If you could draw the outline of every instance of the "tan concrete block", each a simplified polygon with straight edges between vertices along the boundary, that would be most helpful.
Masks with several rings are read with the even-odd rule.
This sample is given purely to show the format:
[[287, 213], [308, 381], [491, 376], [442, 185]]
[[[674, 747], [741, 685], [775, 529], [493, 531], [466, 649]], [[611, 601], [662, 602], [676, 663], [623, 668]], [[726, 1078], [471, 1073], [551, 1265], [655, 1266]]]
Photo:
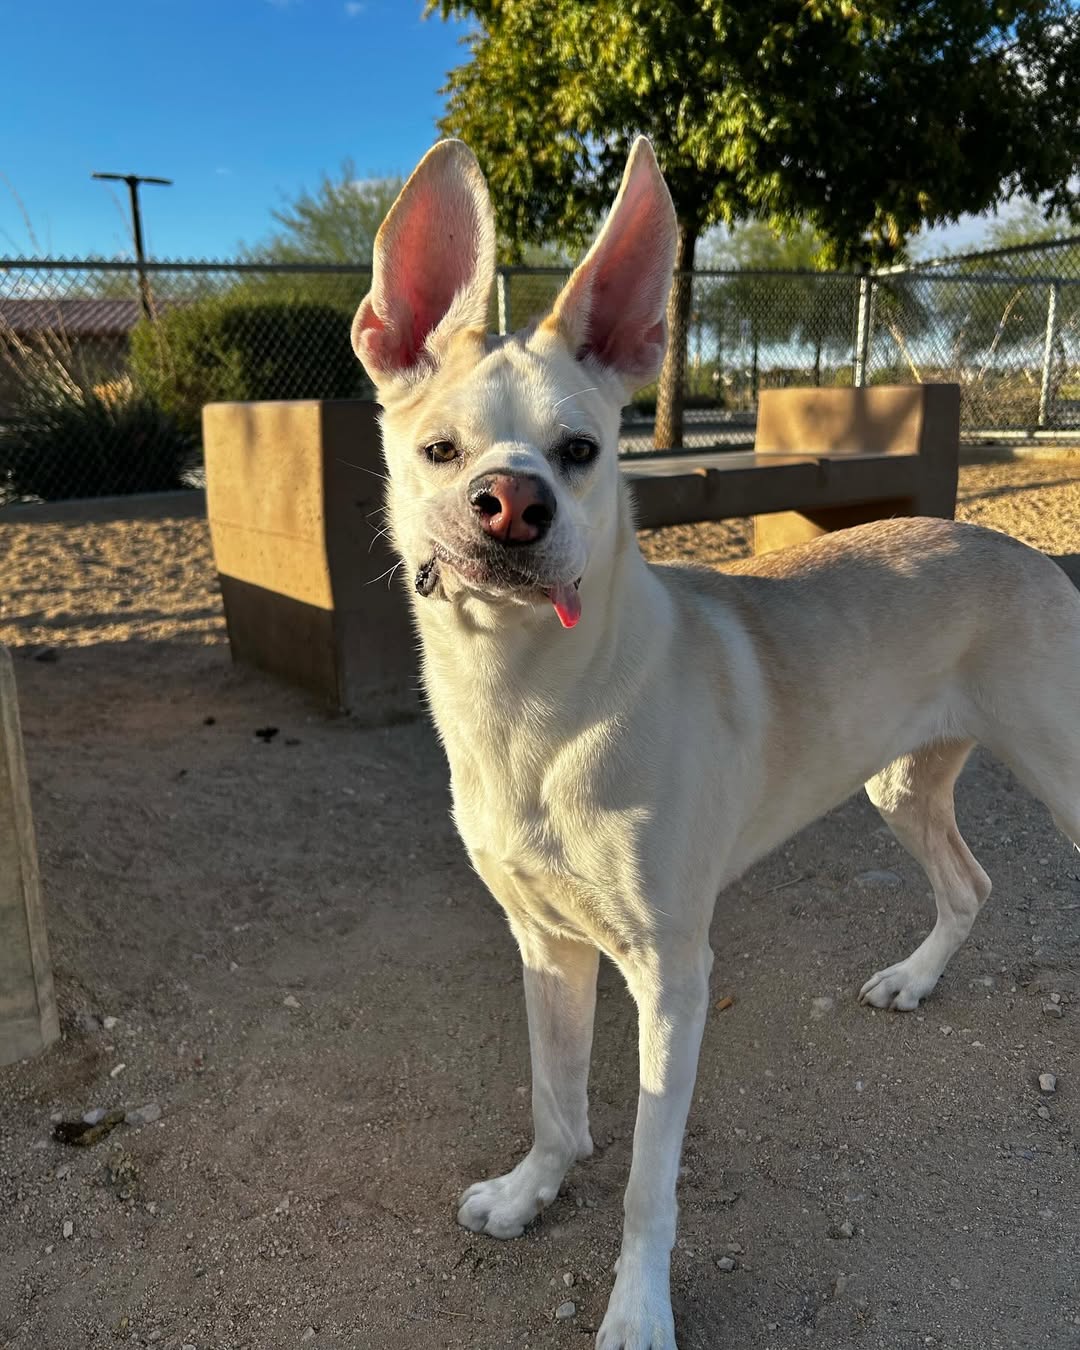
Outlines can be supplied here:
[[12, 662], [7, 649], [0, 646], [0, 1065], [38, 1054], [60, 1036], [51, 971], [35, 841]]
[[766, 460], [769, 455], [810, 454], [837, 461], [833, 468], [838, 476], [846, 457], [873, 454], [910, 464], [910, 489], [905, 485], [901, 495], [885, 484], [883, 471], [880, 489], [866, 491], [865, 500], [754, 515], [754, 549], [759, 554], [807, 541], [823, 533], [874, 520], [906, 515], [929, 515], [950, 518], [954, 515], [959, 463], [959, 387], [950, 383], [904, 386], [873, 386], [856, 389], [793, 389], [764, 391], [760, 398], [754, 450]]
[[419, 711], [415, 646], [407, 591], [400, 576], [390, 585], [386, 576], [397, 560], [380, 534], [385, 478], [376, 406], [359, 400], [210, 405], [204, 409], [204, 444], [207, 472], [207, 509], [234, 659], [261, 667], [323, 695], [331, 704], [381, 720]]

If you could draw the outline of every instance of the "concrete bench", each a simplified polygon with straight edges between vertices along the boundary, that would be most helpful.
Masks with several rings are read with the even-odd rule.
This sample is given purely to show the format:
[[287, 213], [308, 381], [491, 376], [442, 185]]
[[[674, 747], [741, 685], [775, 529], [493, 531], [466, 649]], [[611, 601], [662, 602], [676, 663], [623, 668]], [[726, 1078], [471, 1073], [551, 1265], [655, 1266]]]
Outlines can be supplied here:
[[0, 646], [0, 1064], [8, 1064], [39, 1053], [59, 1037], [59, 1026], [49, 959], [34, 834], [12, 663], [7, 649]]
[[318, 694], [330, 705], [382, 723], [419, 713], [414, 634], [406, 600], [396, 578], [397, 559], [382, 533], [385, 477], [376, 405], [361, 400], [213, 404], [203, 408], [207, 511], [233, 660], [269, 671]]
[[627, 459], [623, 468], [634, 495], [638, 523], [645, 528], [750, 515], [755, 518], [755, 551], [763, 552], [797, 543], [823, 532], [895, 515], [931, 515], [949, 518], [954, 514], [959, 454], [959, 386], [941, 384], [851, 389], [793, 389], [764, 391], [760, 397], [754, 452], [682, 452]]
[[[329, 704], [381, 722], [419, 711], [414, 635], [401, 588], [394, 580], [397, 560], [381, 530], [385, 474], [375, 405], [355, 400], [208, 405], [204, 410], [207, 510], [234, 660], [263, 668], [320, 694]], [[904, 514], [952, 515], [955, 500], [959, 436], [959, 390], [952, 385], [766, 391], [761, 398], [754, 453], [696, 452], [628, 458], [622, 465], [643, 527], [754, 515], [756, 550], [765, 551], [869, 519]]]

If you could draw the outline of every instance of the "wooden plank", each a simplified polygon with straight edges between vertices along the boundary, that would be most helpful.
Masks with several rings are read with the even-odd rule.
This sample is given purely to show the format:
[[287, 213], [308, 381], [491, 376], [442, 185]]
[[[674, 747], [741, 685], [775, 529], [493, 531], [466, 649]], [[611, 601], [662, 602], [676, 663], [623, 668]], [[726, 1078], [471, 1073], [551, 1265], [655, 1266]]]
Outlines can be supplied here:
[[7, 1064], [39, 1053], [59, 1037], [59, 1025], [50, 965], [27, 777], [24, 758], [13, 666], [7, 649], [0, 646], [0, 1064]]

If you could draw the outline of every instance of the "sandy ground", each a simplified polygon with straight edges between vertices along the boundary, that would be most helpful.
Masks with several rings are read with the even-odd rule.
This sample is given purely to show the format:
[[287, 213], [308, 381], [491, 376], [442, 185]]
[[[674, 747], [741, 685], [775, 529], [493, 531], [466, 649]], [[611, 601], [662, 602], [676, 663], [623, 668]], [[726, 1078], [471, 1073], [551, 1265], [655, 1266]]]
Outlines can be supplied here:
[[[602, 971], [591, 1095], [597, 1157], [572, 1171], [560, 1197], [522, 1240], [502, 1245], [456, 1228], [453, 1201], [466, 1183], [510, 1165], [529, 1142], [527, 1045], [516, 958], [504, 921], [468, 868], [448, 817], [445, 763], [426, 723], [371, 730], [323, 714], [301, 695], [230, 666], [204, 522], [176, 520], [97, 525], [0, 525], [4, 640], [14, 646], [65, 1038], [41, 1060], [0, 1070], [0, 1348], [14, 1350], [127, 1345], [226, 1350], [320, 1347], [588, 1347], [603, 1314], [617, 1248], [636, 1093], [635, 1018], [615, 971]], [[960, 784], [961, 827], [995, 882], [995, 897], [928, 1005], [904, 1018], [858, 1008], [853, 994], [868, 973], [912, 950], [931, 916], [927, 884], [862, 797], [849, 802], [762, 863], [721, 897], [714, 927], [714, 993], [737, 1001], [709, 1018], [686, 1146], [673, 1289], [682, 1350], [936, 1346], [948, 1350], [1080, 1346], [1080, 1052], [1080, 863], [1037, 805], [997, 765], [978, 756]], [[1064, 556], [1080, 553], [1080, 464], [1048, 460], [963, 470], [960, 513]], [[157, 1103], [162, 1119], [81, 1150], [51, 1141], [52, 1116]], [[745, 548], [745, 522], [648, 533], [652, 556], [732, 557]], [[1042, 1097], [1037, 1074], [1057, 1073], [1057, 1093]]]

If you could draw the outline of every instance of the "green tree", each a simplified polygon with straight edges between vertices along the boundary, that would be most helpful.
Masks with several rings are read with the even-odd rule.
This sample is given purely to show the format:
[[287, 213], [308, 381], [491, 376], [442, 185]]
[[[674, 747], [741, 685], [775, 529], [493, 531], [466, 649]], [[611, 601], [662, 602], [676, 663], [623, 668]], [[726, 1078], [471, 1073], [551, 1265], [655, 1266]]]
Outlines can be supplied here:
[[[915, 232], [1022, 193], [1052, 210], [1075, 210], [1079, 199], [1074, 174], [1080, 155], [1080, 14], [1073, 0], [867, 0], [778, 0], [740, 5], [714, 0], [566, 0], [543, 6], [533, 0], [429, 0], [428, 10], [476, 19], [468, 63], [450, 72], [442, 129], [471, 143], [489, 176], [501, 231], [512, 241], [553, 239], [580, 245], [613, 193], [634, 134], [649, 134], [672, 192], [679, 221], [678, 271], [690, 271], [701, 232], [713, 223], [757, 216], [787, 230], [805, 220], [824, 240], [830, 262], [889, 262]], [[673, 287], [668, 319], [673, 336], [659, 384], [657, 443], [679, 445], [691, 282], [681, 275]]]
[[402, 181], [400, 177], [359, 179], [353, 161], [345, 160], [336, 178], [324, 173], [314, 194], [304, 188], [282, 207], [271, 212], [277, 227], [264, 241], [243, 250], [247, 260], [286, 263], [318, 262], [353, 265], [370, 264], [376, 232], [401, 189]]

